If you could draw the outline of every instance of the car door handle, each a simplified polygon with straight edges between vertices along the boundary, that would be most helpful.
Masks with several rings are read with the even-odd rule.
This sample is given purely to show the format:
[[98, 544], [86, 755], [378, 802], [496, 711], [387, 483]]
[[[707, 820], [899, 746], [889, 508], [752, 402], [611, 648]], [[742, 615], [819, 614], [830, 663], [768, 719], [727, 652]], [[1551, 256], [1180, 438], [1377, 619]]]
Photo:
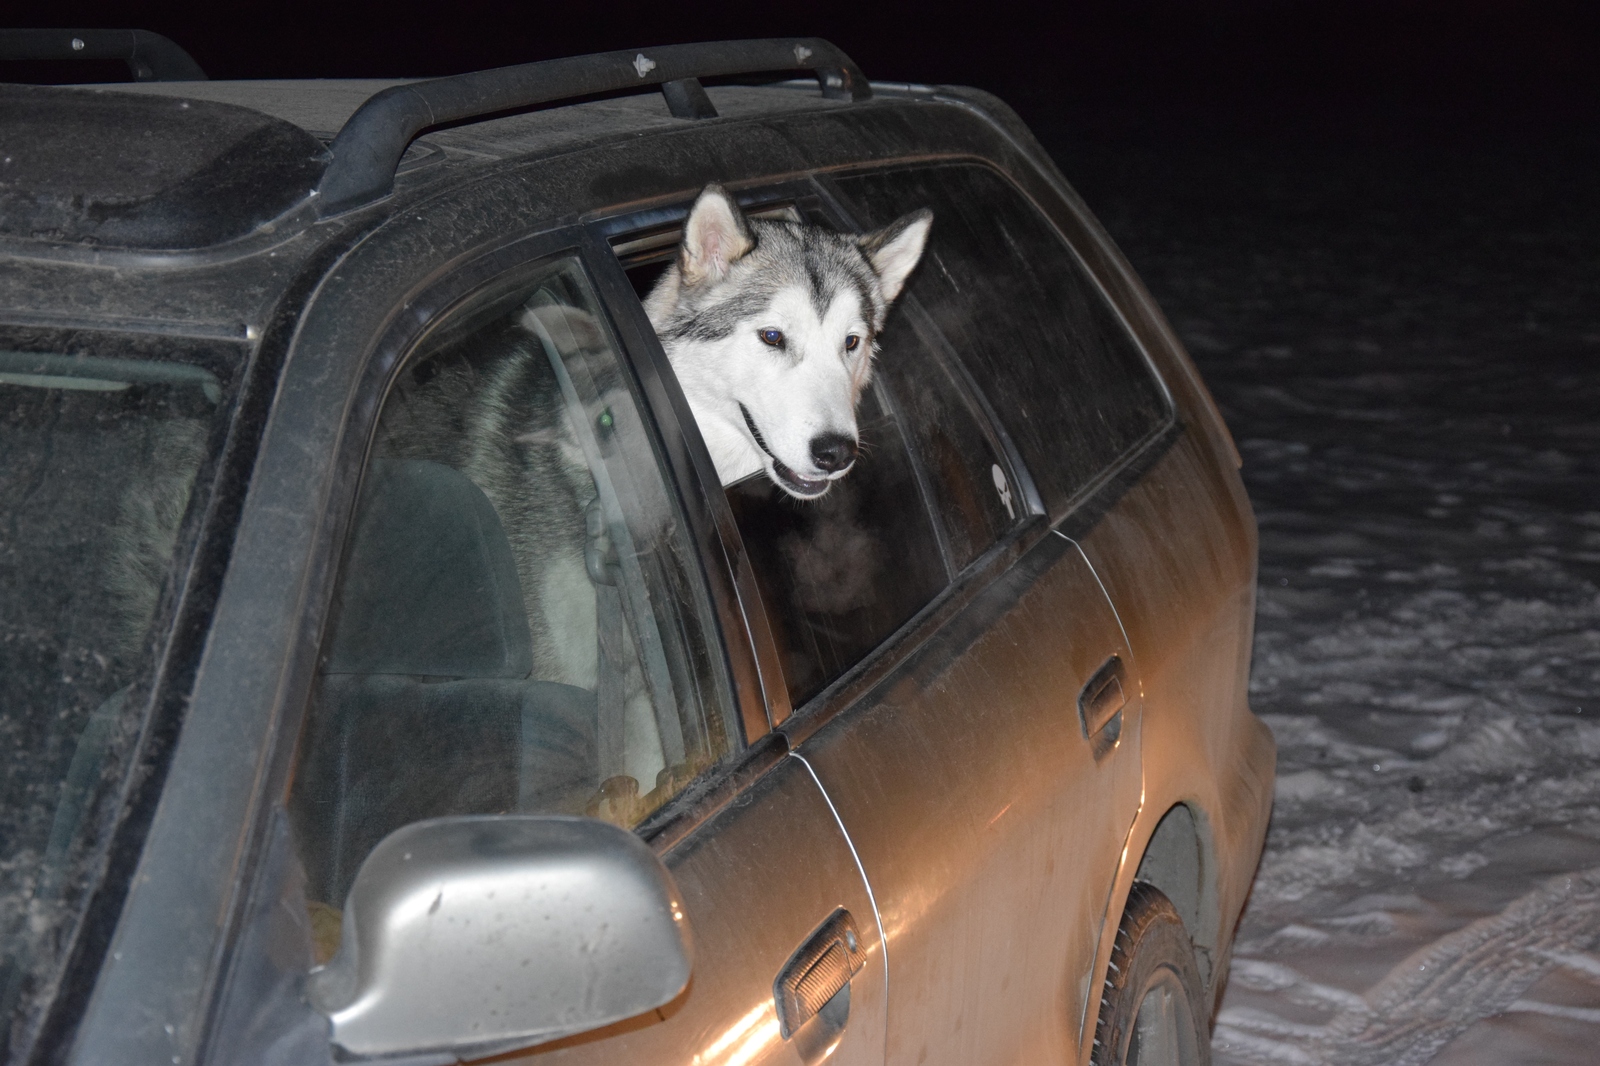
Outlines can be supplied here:
[[1113, 654], [1100, 666], [1083, 687], [1078, 698], [1078, 705], [1085, 738], [1093, 738], [1111, 722], [1127, 703], [1127, 687], [1125, 667], [1119, 655]]
[[[832, 913], [790, 957], [774, 981], [773, 991], [782, 1038], [789, 1040], [807, 1023], [820, 1014], [839, 1015], [826, 1018], [829, 1029], [842, 1030], [848, 1010], [848, 999], [839, 995], [848, 989], [849, 981], [865, 966], [866, 956], [856, 925], [850, 912], [841, 907]], [[836, 996], [842, 1001], [842, 1010], [834, 1011]]]

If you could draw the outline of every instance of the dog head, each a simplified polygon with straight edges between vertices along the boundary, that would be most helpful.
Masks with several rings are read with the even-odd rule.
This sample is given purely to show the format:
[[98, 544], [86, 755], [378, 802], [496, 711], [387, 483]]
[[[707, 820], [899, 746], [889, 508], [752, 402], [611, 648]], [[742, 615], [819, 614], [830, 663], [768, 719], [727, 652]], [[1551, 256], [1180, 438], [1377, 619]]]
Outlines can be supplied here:
[[858, 448], [856, 406], [872, 372], [872, 358], [887, 312], [922, 255], [933, 216], [927, 209], [912, 212], [878, 231], [857, 237], [799, 223], [746, 218], [722, 187], [710, 184], [700, 195], [687, 218], [679, 256], [644, 301], [725, 485], [761, 470], [789, 495], [803, 499], [818, 498], [853, 466]]

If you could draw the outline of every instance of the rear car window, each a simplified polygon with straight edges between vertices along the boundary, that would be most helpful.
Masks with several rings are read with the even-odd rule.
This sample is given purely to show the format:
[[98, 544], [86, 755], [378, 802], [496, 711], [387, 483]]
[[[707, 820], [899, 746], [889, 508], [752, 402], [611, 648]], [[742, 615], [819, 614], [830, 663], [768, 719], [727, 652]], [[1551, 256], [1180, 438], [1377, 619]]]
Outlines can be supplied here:
[[1002, 176], [983, 165], [959, 163], [865, 172], [832, 180], [867, 227], [885, 224], [910, 208], [927, 206], [934, 211], [934, 225], [923, 260], [902, 299], [928, 316], [959, 357], [1013, 439], [1053, 520], [1069, 510], [1079, 493], [1116, 460], [1165, 427], [1171, 420], [1169, 403], [1138, 346], [1085, 268], [1040, 210]]
[[207, 466], [225, 406], [222, 363], [207, 366], [173, 360], [167, 345], [147, 356], [151, 341], [95, 340], [92, 350], [0, 337], [0, 782], [0, 1048], [48, 994], [84, 904], [103, 838], [114, 819], [116, 795], [149, 693], [147, 679], [163, 643], [175, 564], [187, 555], [187, 531], [205, 503], [201, 471]]

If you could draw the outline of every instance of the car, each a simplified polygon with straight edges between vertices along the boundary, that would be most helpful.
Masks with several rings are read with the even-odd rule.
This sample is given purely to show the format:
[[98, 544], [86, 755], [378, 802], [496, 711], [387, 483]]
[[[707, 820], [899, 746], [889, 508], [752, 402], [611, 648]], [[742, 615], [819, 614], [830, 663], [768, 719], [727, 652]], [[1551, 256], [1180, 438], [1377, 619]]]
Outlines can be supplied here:
[[[874, 82], [824, 39], [778, 39], [628, 50], [419, 81], [208, 81], [172, 41], [125, 31], [13, 31], [0, 37], [7, 58], [123, 58], [139, 80], [105, 86], [0, 86], [0, 658], [1, 1016], [16, 1063], [444, 1063], [496, 1054], [552, 1063], [1200, 1063], [1270, 813], [1275, 747], [1247, 703], [1257, 538], [1233, 443], [1192, 362], [1127, 262], [1015, 113], [978, 89]], [[760, 475], [724, 488], [640, 299], [677, 252], [688, 207], [715, 182], [748, 214], [864, 232], [920, 207], [934, 212], [926, 254], [889, 318], [859, 414], [861, 459], [820, 501], [793, 501]]]

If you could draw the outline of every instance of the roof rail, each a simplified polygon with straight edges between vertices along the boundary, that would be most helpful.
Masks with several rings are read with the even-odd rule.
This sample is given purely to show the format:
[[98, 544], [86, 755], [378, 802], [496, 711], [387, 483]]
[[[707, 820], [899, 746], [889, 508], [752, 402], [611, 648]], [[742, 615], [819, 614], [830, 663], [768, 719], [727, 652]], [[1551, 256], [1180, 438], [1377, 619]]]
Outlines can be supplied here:
[[548, 103], [639, 86], [660, 86], [673, 115], [682, 118], [711, 118], [717, 114], [697, 79], [794, 70], [814, 72], [826, 97], [860, 101], [872, 93], [858, 66], [838, 48], [821, 38], [780, 38], [665, 46], [651, 49], [619, 51], [517, 65], [391, 87], [369, 98], [344, 125], [331, 145], [332, 160], [317, 189], [323, 217], [360, 207], [390, 194], [398, 162], [412, 140], [431, 127], [461, 123]]
[[135, 81], [205, 81], [207, 76], [187, 52], [169, 38], [146, 30], [130, 29], [0, 29], [0, 60], [47, 60], [121, 59], [126, 62]]

